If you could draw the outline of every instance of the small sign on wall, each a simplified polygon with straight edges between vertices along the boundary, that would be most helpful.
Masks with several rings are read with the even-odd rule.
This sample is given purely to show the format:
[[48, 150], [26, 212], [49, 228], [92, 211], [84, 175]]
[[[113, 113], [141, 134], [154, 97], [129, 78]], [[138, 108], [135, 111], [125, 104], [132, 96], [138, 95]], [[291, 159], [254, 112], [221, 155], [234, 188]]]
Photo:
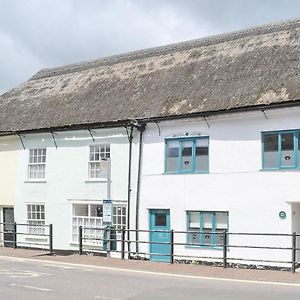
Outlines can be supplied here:
[[111, 223], [112, 221], [112, 200], [103, 200], [103, 223]]
[[279, 218], [283, 220], [286, 219], [286, 212], [284, 211], [280, 211], [279, 214]]

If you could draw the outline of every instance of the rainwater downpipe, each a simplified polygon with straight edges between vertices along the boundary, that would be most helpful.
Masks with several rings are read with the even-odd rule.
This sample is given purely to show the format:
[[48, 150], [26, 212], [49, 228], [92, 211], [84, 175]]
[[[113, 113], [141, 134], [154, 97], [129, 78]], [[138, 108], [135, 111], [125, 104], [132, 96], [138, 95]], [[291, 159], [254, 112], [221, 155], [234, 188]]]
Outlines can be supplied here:
[[130, 129], [128, 132], [128, 127], [125, 127], [126, 129], [127, 134], [129, 143], [129, 150], [128, 169], [128, 179], [127, 198], [127, 236], [128, 254], [128, 258], [130, 258], [130, 253], [131, 255], [130, 248], [130, 209], [131, 189], [131, 179], [132, 159], [132, 148], [133, 132], [133, 128], [134, 128], [133, 124], [130, 125]]
[[136, 245], [136, 252], [138, 255], [139, 251], [139, 242], [138, 244], [139, 238], [139, 231], [138, 233], [139, 227], [139, 206], [140, 200], [141, 180], [142, 163], [143, 147], [143, 134], [145, 130], [146, 126], [146, 124], [140, 124], [136, 127], [140, 134], [139, 137], [139, 150], [138, 167], [137, 182], [136, 201], [136, 220], [135, 218], [136, 225], [135, 223], [136, 231], [135, 243]]

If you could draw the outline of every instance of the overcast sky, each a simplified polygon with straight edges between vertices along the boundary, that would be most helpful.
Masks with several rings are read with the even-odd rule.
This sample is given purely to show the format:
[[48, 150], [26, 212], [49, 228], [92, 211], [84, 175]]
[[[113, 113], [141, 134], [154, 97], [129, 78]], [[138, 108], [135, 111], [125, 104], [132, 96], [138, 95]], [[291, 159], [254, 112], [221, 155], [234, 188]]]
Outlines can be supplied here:
[[294, 18], [300, 16], [300, 0], [106, 0], [0, 0], [0, 94], [26, 80], [42, 68], [83, 61], [124, 52], [182, 41], [245, 28], [252, 26]]

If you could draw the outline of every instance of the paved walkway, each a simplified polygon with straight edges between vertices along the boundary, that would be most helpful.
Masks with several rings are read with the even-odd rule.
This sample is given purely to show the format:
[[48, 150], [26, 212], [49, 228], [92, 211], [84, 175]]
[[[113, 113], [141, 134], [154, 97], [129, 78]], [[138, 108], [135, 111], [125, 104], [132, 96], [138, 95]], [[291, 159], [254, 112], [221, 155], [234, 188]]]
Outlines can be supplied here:
[[115, 258], [109, 258], [97, 256], [85, 255], [80, 256], [76, 254], [70, 255], [46, 255], [47, 251], [19, 249], [6, 248], [0, 248], [0, 256], [6, 256], [39, 260], [61, 263], [86, 265], [100, 267], [131, 270], [142, 272], [167, 273], [172, 274], [205, 277], [214, 277], [227, 279], [246, 280], [276, 282], [295, 283], [300, 284], [300, 272], [293, 274], [291, 272], [277, 271], [240, 269], [232, 268], [225, 269], [218, 267], [214, 267], [194, 265], [176, 264], [161, 263], [155, 262], [135, 260], [123, 260]]

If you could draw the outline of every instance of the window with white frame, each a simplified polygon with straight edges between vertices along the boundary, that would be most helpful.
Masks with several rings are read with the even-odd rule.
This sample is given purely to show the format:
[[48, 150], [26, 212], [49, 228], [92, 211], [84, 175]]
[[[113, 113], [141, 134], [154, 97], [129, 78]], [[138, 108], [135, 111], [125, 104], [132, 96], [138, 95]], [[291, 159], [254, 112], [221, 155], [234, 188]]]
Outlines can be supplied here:
[[187, 239], [187, 243], [191, 245], [200, 246], [221, 246], [223, 242], [223, 232], [228, 229], [228, 212], [224, 212], [220, 211], [216, 212], [204, 211], [187, 211], [187, 232], [188, 230]]
[[124, 228], [125, 230], [126, 226], [126, 215], [127, 211], [126, 206], [122, 205], [114, 205], [113, 207], [113, 211], [112, 218], [113, 216], [112, 223], [113, 227], [119, 231], [120, 231]]
[[89, 162], [89, 179], [97, 179], [102, 178], [107, 176], [107, 172], [102, 172], [101, 167], [101, 160], [106, 160], [110, 158], [110, 145], [92, 145], [91, 147], [90, 145]]
[[43, 148], [39, 149], [30, 149], [29, 152], [28, 174], [28, 179], [31, 180], [38, 180], [45, 179], [46, 159], [46, 148]]
[[38, 204], [30, 204], [28, 205], [27, 206], [27, 216], [28, 232], [30, 234], [45, 234], [45, 209], [44, 205]]
[[82, 240], [86, 244], [93, 244], [102, 245], [103, 230], [98, 230], [103, 228], [103, 204], [73, 204], [72, 223], [72, 241], [78, 243], [79, 239], [79, 226], [83, 226], [83, 235], [86, 239]]

